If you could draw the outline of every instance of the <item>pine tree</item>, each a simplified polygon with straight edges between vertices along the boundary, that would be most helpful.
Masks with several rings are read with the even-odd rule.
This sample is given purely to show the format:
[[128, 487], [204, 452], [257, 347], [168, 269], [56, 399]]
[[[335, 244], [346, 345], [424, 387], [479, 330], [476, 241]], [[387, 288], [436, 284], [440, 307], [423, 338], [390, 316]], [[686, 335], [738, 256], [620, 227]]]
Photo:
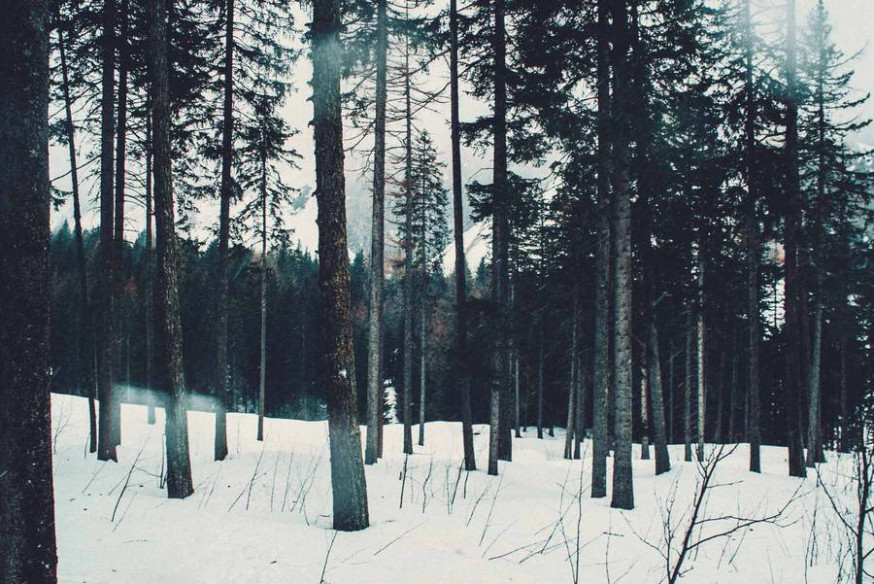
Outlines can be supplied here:
[[327, 396], [333, 503], [333, 523], [335, 529], [349, 531], [364, 529], [369, 525], [366, 486], [358, 425], [351, 329], [348, 254], [346, 238], [345, 189], [340, 85], [341, 57], [340, 51], [341, 4], [338, 0], [314, 0], [311, 26], [314, 122], [319, 232], [319, 282], [323, 335], [321, 374]]
[[167, 488], [169, 498], [186, 498], [194, 492], [192, 479], [188, 443], [187, 402], [182, 359], [182, 335], [179, 302], [178, 279], [178, 256], [174, 214], [173, 185], [171, 150], [171, 121], [168, 62], [168, 29], [166, 0], [149, 0], [147, 7], [149, 50], [149, 72], [152, 85], [151, 100], [153, 116], [154, 198], [157, 242], [156, 257], [155, 314], [157, 326], [157, 385], [167, 396], [166, 416]]

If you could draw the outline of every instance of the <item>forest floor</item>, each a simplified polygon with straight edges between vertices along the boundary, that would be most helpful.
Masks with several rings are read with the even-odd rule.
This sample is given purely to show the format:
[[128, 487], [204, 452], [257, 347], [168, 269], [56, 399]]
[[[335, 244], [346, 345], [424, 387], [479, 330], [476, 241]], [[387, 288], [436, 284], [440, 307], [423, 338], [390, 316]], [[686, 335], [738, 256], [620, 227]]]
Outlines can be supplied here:
[[[655, 478], [653, 461], [640, 461], [639, 445], [634, 448], [635, 510], [611, 510], [608, 499], [590, 499], [590, 443], [585, 443], [583, 462], [563, 460], [563, 435], [538, 441], [532, 428], [513, 444], [514, 463], [501, 464], [501, 477], [461, 472], [461, 425], [437, 422], [426, 424], [426, 443], [407, 459], [401, 454], [402, 426], [392, 424], [385, 429], [385, 458], [367, 470], [371, 528], [354, 534], [331, 531], [331, 495], [326, 423], [267, 419], [264, 443], [256, 442], [256, 416], [239, 414], [229, 415], [229, 458], [223, 462], [213, 462], [213, 415], [196, 411], [189, 414], [190, 444], [196, 493], [185, 500], [168, 500], [159, 483], [163, 470], [163, 413], [159, 408], [157, 425], [147, 425], [144, 406], [123, 405], [123, 440], [118, 463], [103, 463], [86, 454], [88, 431], [86, 399], [53, 394], [54, 467], [59, 551], [60, 583], [167, 583], [331, 583], [569, 582], [649, 584], [665, 581], [666, 532], [673, 532], [675, 547], [685, 531], [700, 474], [697, 463], [683, 463], [683, 447], [671, 447], [672, 471]], [[701, 545], [685, 559], [683, 583], [833, 583], [848, 566], [846, 536], [818, 478], [838, 497], [852, 498], [845, 478], [852, 470], [851, 459], [828, 453], [829, 462], [805, 481], [786, 477], [785, 449], [763, 448], [763, 474], [746, 472], [748, 449], [743, 444], [718, 466], [712, 490], [698, 517], [708, 519], [690, 541], [733, 528], [738, 522], [724, 517], [760, 518], [783, 511], [775, 522], [759, 523]], [[475, 441], [478, 465], [486, 467], [488, 428], [477, 426]]]

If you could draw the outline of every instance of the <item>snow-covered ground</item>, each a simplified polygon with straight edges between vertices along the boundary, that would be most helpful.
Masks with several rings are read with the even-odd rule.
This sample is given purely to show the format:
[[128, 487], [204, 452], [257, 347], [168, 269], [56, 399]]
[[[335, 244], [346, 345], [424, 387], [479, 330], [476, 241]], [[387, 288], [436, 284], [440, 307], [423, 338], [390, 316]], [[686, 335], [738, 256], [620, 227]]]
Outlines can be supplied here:
[[[673, 522], [682, 524], [696, 489], [697, 465], [682, 462], [682, 448], [671, 448], [673, 471], [654, 478], [652, 461], [639, 461], [639, 448], [635, 447], [635, 511], [610, 510], [609, 499], [589, 499], [590, 461], [563, 461], [563, 436], [538, 441], [533, 431], [514, 441], [514, 463], [502, 464], [500, 477], [458, 471], [462, 454], [459, 424], [427, 423], [426, 444], [409, 457], [403, 482], [402, 426], [386, 427], [386, 458], [366, 471], [372, 527], [359, 533], [333, 533], [326, 423], [267, 419], [265, 443], [255, 441], [256, 417], [232, 414], [229, 421], [230, 457], [220, 464], [212, 461], [213, 416], [195, 411], [189, 414], [190, 442], [196, 493], [185, 501], [170, 501], [158, 486], [162, 468], [163, 411], [158, 410], [158, 425], [148, 426], [144, 406], [123, 405], [123, 440], [118, 463], [102, 463], [87, 454], [87, 401], [57, 394], [53, 398], [55, 483], [61, 583], [236, 583], [327, 583], [572, 582], [578, 556], [580, 582], [645, 584], [664, 581], [663, 517], [674, 492]], [[717, 487], [703, 512], [707, 518], [726, 514], [759, 517], [778, 510], [797, 493], [778, 525], [761, 524], [702, 546], [688, 558], [683, 583], [767, 583], [836, 582], [842, 535], [833, 511], [812, 477], [804, 482], [786, 477], [784, 449], [765, 448], [761, 477], [746, 472], [747, 449], [741, 446], [717, 471]], [[487, 427], [477, 427], [475, 441], [479, 466], [486, 467]], [[835, 482], [835, 457], [832, 453], [822, 481]], [[850, 460], [839, 465], [848, 472]]]

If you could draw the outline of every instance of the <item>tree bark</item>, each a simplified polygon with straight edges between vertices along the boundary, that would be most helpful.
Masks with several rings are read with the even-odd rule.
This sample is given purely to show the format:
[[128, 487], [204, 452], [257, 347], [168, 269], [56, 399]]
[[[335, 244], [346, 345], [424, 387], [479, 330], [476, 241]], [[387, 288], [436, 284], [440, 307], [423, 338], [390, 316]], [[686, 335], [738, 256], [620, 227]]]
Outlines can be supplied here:
[[629, 54], [628, 13], [626, 0], [613, 0], [613, 31], [614, 104], [613, 113], [613, 191], [615, 199], [613, 225], [615, 236], [614, 272], [615, 276], [613, 316], [614, 321], [613, 380], [615, 391], [615, 448], [611, 508], [634, 509], [632, 466], [632, 395], [631, 303], [632, 285], [631, 254], [631, 189], [629, 171], [629, 151], [631, 139], [630, 113], [632, 84], [630, 79]]
[[311, 29], [312, 44], [314, 129], [319, 233], [319, 285], [323, 348], [321, 352], [321, 380], [326, 392], [328, 414], [333, 504], [333, 525], [336, 530], [353, 531], [366, 528], [369, 523], [366, 484], [357, 414], [352, 338], [349, 264], [346, 231], [344, 160], [340, 84], [342, 61], [342, 44], [340, 38], [342, 1], [338, 0], [314, 0]]
[[[118, 77], [118, 106], [116, 132], [116, 149], [114, 187], [115, 195], [114, 210], [115, 214], [114, 241], [114, 271], [115, 281], [113, 287], [113, 292], [116, 298], [116, 308], [115, 321], [117, 328], [114, 344], [119, 348], [126, 335], [126, 319], [119, 308], [123, 306], [125, 279], [125, 244], [124, 233], [125, 211], [127, 119], [128, 101], [128, 52], [127, 54], [129, 7], [128, 0], [122, 0], [118, 16], [120, 20], [120, 35], [117, 41], [118, 49], [117, 61]], [[121, 445], [121, 394], [117, 391], [112, 403], [113, 440], [116, 445]], [[116, 350], [117, 360], [121, 364], [120, 351]], [[126, 392], [131, 387], [128, 382]]]
[[12, 584], [55, 584], [57, 562], [54, 511], [51, 436], [49, 344], [50, 286], [50, 188], [48, 172], [48, 125], [50, 5], [45, 0], [5, 3], [0, 28], [5, 47], [0, 54], [0, 113], [0, 218], [0, 315], [0, 350], [4, 356], [0, 361], [0, 478], [0, 581]]
[[697, 349], [696, 353], [697, 365], [697, 414], [696, 419], [697, 455], [698, 461], [703, 461], [705, 456], [704, 448], [705, 438], [706, 403], [705, 341], [704, 304], [704, 274], [703, 251], [698, 247], [698, 273], [697, 278], [698, 282], [697, 325]]
[[756, 209], [758, 195], [757, 186], [757, 178], [754, 170], [756, 143], [756, 100], [754, 76], [754, 60], [752, 11], [751, 0], [744, 0], [744, 35], [746, 51], [745, 58], [747, 105], [746, 103], [744, 168], [747, 185], [747, 198], [745, 209], [747, 291], [747, 334], [748, 338], [747, 377], [747, 438], [750, 444], [750, 472], [761, 472], [761, 461], [760, 450], [761, 440], [760, 421], [759, 354], [760, 343], [759, 268], [760, 255], [758, 219]]
[[594, 319], [593, 432], [592, 448], [593, 452], [591, 493], [593, 498], [603, 498], [607, 495], [606, 482], [607, 471], [606, 460], [609, 452], [608, 437], [609, 351], [609, 335], [611, 272], [610, 266], [611, 250], [609, 171], [609, 104], [610, 96], [608, 0], [598, 0], [597, 67], [597, 187], [598, 203], [595, 300]]
[[144, 293], [145, 329], [145, 377], [148, 394], [147, 423], [153, 426], [156, 422], [155, 406], [156, 396], [153, 385], [153, 371], [154, 357], [153, 352], [154, 324], [154, 288], [153, 283], [154, 279], [153, 258], [154, 253], [153, 236], [153, 202], [152, 193], [153, 189], [152, 156], [152, 133], [151, 124], [152, 114], [149, 110], [146, 115], [146, 137], [145, 146], [146, 168], [145, 191], [145, 289]]
[[803, 343], [801, 337], [803, 328], [801, 311], [802, 295], [799, 268], [799, 249], [802, 238], [802, 205], [798, 163], [798, 105], [796, 35], [796, 15], [795, 0], [787, 0], [786, 70], [787, 86], [786, 111], [786, 128], [784, 150], [786, 170], [785, 186], [786, 190], [785, 242], [785, 261], [784, 334], [786, 341], [786, 366], [785, 401], [789, 416], [788, 433], [788, 446], [789, 476], [806, 477], [804, 462], [802, 412], [802, 381]]
[[413, 199], [412, 182], [412, 117], [410, 63], [410, 45], [409, 32], [405, 37], [404, 95], [405, 103], [405, 169], [404, 178], [405, 215], [404, 262], [404, 364], [403, 368], [404, 384], [404, 393], [403, 416], [404, 429], [403, 452], [407, 454], [413, 454], [412, 423], [413, 343], [413, 253], [412, 230]]
[[477, 470], [473, 445], [473, 422], [470, 393], [469, 366], [467, 351], [467, 309], [466, 268], [464, 241], [463, 185], [461, 167], [461, 148], [459, 107], [459, 32], [457, 0], [450, 0], [450, 71], [451, 131], [454, 245], [455, 253], [456, 341], [460, 375], [457, 381], [460, 388], [463, 445], [465, 471]]
[[653, 317], [649, 324], [647, 348], [645, 350], [648, 354], [648, 365], [653, 426], [655, 453], [655, 475], [666, 473], [670, 470], [670, 458], [667, 444], [668, 440], [665, 427], [664, 405], [662, 384], [661, 363], [659, 349], [658, 329]]
[[178, 261], [172, 186], [171, 131], [171, 119], [169, 91], [167, 0], [149, 0], [147, 5], [149, 52], [149, 70], [152, 86], [154, 185], [157, 255], [155, 298], [157, 360], [157, 388], [166, 393], [167, 401], [165, 417], [167, 461], [167, 489], [169, 498], [185, 498], [193, 493], [193, 489], [188, 440], [187, 405], [182, 358], [182, 337], [178, 290]]
[[379, 457], [378, 441], [379, 425], [382, 414], [380, 405], [383, 389], [382, 371], [384, 260], [385, 237], [384, 233], [385, 201], [386, 110], [387, 94], [387, 0], [377, 0], [376, 82], [373, 193], [369, 314], [367, 409], [367, 427], [365, 457], [365, 464], [375, 464]]
[[685, 358], [684, 362], [685, 372], [683, 414], [684, 432], [684, 460], [691, 463], [692, 457], [692, 439], [693, 435], [691, 406], [693, 378], [693, 369], [692, 365], [693, 353], [693, 334], [691, 309], [687, 309], [686, 321]]
[[512, 460], [512, 441], [509, 425], [505, 424], [503, 412], [507, 405], [510, 384], [508, 362], [508, 344], [510, 324], [509, 295], [509, 196], [507, 182], [508, 176], [506, 54], [505, 0], [494, 0], [494, 26], [492, 44], [494, 63], [493, 146], [493, 207], [492, 270], [491, 293], [496, 315], [495, 345], [493, 355], [493, 369], [495, 377], [491, 389], [490, 428], [490, 454], [488, 474], [497, 476], [499, 460]]
[[100, 403], [98, 423], [98, 459], [117, 461], [116, 446], [113, 436], [114, 422], [112, 418], [114, 407], [113, 371], [115, 350], [113, 327], [114, 244], [113, 237], [114, 203], [113, 196], [113, 174], [114, 154], [113, 147], [115, 122], [114, 107], [115, 92], [114, 57], [115, 0], [105, 0], [103, 11], [103, 33], [101, 53], [102, 71], [100, 176], [100, 253], [98, 293], [98, 395]]
[[234, 127], [233, 100], [234, 84], [234, 54], [235, 50], [234, 31], [235, 0], [226, 0], [225, 9], [225, 28], [223, 86], [223, 108], [219, 228], [217, 263], [218, 276], [217, 309], [215, 314], [216, 340], [216, 407], [214, 450], [214, 460], [224, 460], [228, 453], [227, 430], [227, 412], [232, 406], [232, 398], [228, 381], [228, 329], [230, 206], [234, 188], [232, 176]]
[[264, 441], [264, 421], [266, 405], [266, 363], [267, 341], [266, 333], [267, 319], [267, 299], [266, 294], [267, 284], [267, 188], [266, 153], [262, 153], [261, 166], [261, 181], [260, 185], [261, 195], [261, 243], [260, 278], [260, 344], [259, 389], [257, 436], [257, 441]]

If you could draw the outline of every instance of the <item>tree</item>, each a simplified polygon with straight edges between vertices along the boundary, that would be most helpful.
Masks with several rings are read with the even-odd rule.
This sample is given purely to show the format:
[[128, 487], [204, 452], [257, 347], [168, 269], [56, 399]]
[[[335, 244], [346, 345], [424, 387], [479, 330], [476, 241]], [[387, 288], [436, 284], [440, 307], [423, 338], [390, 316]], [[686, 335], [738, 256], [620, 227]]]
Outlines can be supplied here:
[[614, 0], [612, 4], [612, 25], [613, 57], [611, 61], [614, 69], [612, 119], [613, 139], [613, 229], [616, 247], [613, 254], [615, 280], [613, 295], [613, 323], [614, 327], [613, 372], [616, 418], [612, 508], [633, 509], [634, 503], [631, 458], [632, 423], [631, 304], [631, 190], [628, 154], [631, 137], [631, 114], [630, 107], [633, 102], [629, 62], [628, 6], [625, 0]]
[[[443, 185], [442, 171], [445, 166], [438, 161], [437, 151], [432, 138], [426, 131], [420, 131], [412, 148], [410, 202], [401, 198], [394, 211], [400, 222], [399, 231], [400, 239], [410, 246], [411, 252], [409, 279], [413, 285], [418, 278], [419, 345], [420, 365], [419, 427], [418, 444], [424, 445], [424, 427], [426, 408], [426, 366], [425, 357], [428, 352], [426, 343], [429, 299], [431, 282], [442, 275], [442, 257], [448, 242], [448, 232], [445, 211], [447, 203], [447, 192]], [[405, 287], [407, 276], [405, 272]]]
[[[459, 110], [459, 30], [457, 0], [450, 0], [450, 63], [451, 141], [454, 245], [455, 259], [455, 289], [456, 343], [457, 359], [459, 360], [462, 428], [465, 470], [469, 471], [476, 470], [476, 465], [473, 441], [472, 414], [471, 410], [469, 361], [467, 353], [467, 293], [466, 278], [467, 266], [465, 260], [463, 190], [461, 170], [461, 144]], [[539, 437], [542, 437], [542, 407], [539, 407], [538, 428]]]
[[380, 456], [380, 442], [379, 437], [382, 421], [383, 385], [383, 302], [385, 233], [386, 139], [387, 64], [388, 41], [387, 0], [377, 0], [376, 88], [375, 96], [373, 197], [370, 276], [371, 280], [369, 312], [367, 399], [367, 430], [365, 456], [365, 464], [374, 464]]
[[0, 365], [0, 399], [4, 405], [0, 412], [0, 581], [12, 583], [55, 584], [57, 562], [54, 511], [48, 352], [50, 283], [49, 248], [50, 187], [48, 173], [48, 125], [50, 5], [47, 1], [4, 2], [0, 33], [9, 44], [0, 57], [0, 111], [5, 112], [0, 121], [0, 203], [0, 271], [4, 275], [0, 284], [0, 345], [4, 356]]
[[354, 383], [354, 358], [352, 348], [348, 256], [346, 237], [345, 187], [340, 86], [342, 47], [340, 38], [341, 4], [340, 0], [314, 0], [311, 30], [313, 73], [312, 83], [313, 91], [315, 153], [316, 165], [319, 237], [319, 284], [321, 304], [323, 344], [321, 360], [321, 378], [326, 391], [328, 405], [333, 504], [333, 524], [335, 529], [349, 531], [364, 529], [369, 525], [366, 486], [357, 418], [357, 401]]
[[155, 306], [157, 353], [157, 387], [167, 395], [166, 417], [167, 489], [169, 498], [186, 498], [194, 492], [191, 471], [188, 442], [187, 403], [182, 358], [182, 334], [179, 303], [178, 280], [178, 256], [174, 212], [171, 148], [171, 119], [169, 86], [167, 0], [150, 0], [147, 6], [149, 49], [149, 72], [152, 85], [151, 100], [153, 116], [154, 198], [156, 229], [156, 257]]
[[98, 284], [98, 393], [100, 404], [98, 424], [98, 460], [117, 460], [115, 439], [115, 425], [121, 422], [114, 419], [116, 397], [113, 384], [113, 370], [115, 362], [114, 313], [114, 266], [115, 250], [113, 230], [114, 211], [113, 172], [114, 156], [113, 147], [115, 124], [115, 31], [116, 9], [115, 0], [105, 0], [102, 15], [101, 64], [102, 68], [101, 99], [100, 176], [100, 278]]
[[802, 236], [802, 223], [803, 205], [799, 173], [798, 130], [798, 115], [800, 96], [798, 84], [796, 6], [795, 0], [787, 0], [787, 13], [784, 74], [786, 83], [785, 92], [785, 131], [783, 152], [785, 169], [784, 190], [786, 199], [784, 223], [785, 275], [785, 294], [784, 305], [785, 319], [784, 332], [786, 348], [785, 404], [789, 412], [788, 434], [787, 441], [789, 452], [789, 476], [806, 477], [802, 437], [803, 433], [802, 410], [805, 392], [803, 371], [804, 345], [802, 338], [806, 316], [802, 307], [802, 297], [806, 295], [800, 273]]

